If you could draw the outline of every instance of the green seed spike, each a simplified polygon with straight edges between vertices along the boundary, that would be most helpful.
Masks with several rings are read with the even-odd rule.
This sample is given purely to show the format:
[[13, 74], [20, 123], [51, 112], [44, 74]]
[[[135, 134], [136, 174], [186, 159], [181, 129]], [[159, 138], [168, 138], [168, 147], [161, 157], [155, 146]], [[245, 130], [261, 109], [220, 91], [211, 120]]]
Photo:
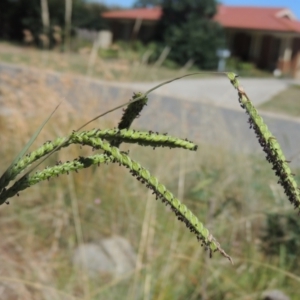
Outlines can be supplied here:
[[19, 192], [44, 180], [64, 174], [75, 171], [85, 168], [92, 166], [91, 165], [111, 162], [113, 160], [105, 154], [97, 155], [86, 157], [80, 157], [72, 161], [57, 165], [56, 166], [44, 169], [43, 171], [37, 172], [34, 175], [22, 177], [21, 179], [15, 182], [15, 184], [8, 189], [4, 189], [0, 196], [0, 206], [9, 198], [13, 197]]
[[[133, 102], [129, 104], [125, 110], [120, 122], [118, 126], [118, 129], [129, 129], [131, 125], [135, 118], [137, 118], [145, 105], [147, 105], [148, 100], [147, 96], [142, 94], [143, 93], [135, 93], [132, 98]], [[117, 147], [119, 147], [122, 141], [118, 139], [114, 139], [116, 140], [111, 141], [111, 145]], [[137, 101], [133, 101], [138, 98], [142, 98], [141, 99]]]
[[105, 139], [109, 141], [113, 140], [117, 136], [121, 142], [138, 144], [144, 146], [159, 147], [182, 148], [189, 150], [195, 151], [198, 146], [193, 143], [186, 140], [181, 139], [167, 135], [150, 132], [143, 132], [132, 130], [122, 129], [124, 130], [107, 130], [106, 132], [102, 131], [95, 135], [95, 137], [100, 137]]
[[132, 98], [133, 101], [138, 98], [143, 97], [139, 100], [129, 104], [126, 109], [118, 126], [119, 129], [128, 129], [131, 125], [135, 118], [137, 118], [140, 113], [144, 107], [146, 104], [147, 106], [148, 98], [144, 94], [144, 98], [142, 93], [134, 93], [133, 97]]
[[153, 133], [130, 130], [125, 129], [121, 130], [115, 129], [108, 129], [104, 130], [94, 129], [93, 130], [81, 132], [75, 132], [70, 135], [70, 137], [58, 138], [52, 142], [50, 140], [36, 150], [26, 155], [15, 164], [11, 169], [9, 177], [5, 178], [5, 179], [3, 188], [21, 172], [33, 163], [48, 154], [55, 149], [61, 149], [61, 147], [67, 147], [71, 144], [75, 143], [78, 144], [82, 144], [90, 138], [95, 137], [103, 138], [109, 141], [114, 140], [117, 136], [120, 141], [128, 143], [136, 143], [143, 146], [159, 147], [182, 148], [193, 151], [197, 149], [197, 145], [189, 141], [170, 136]]
[[149, 171], [144, 168], [137, 162], [131, 160], [129, 156], [124, 153], [121, 153], [118, 148], [112, 147], [109, 143], [105, 142], [99, 138], [92, 138], [87, 141], [93, 145], [93, 147], [104, 150], [109, 155], [111, 155], [114, 161], [130, 169], [130, 171], [134, 177], [146, 184], [148, 188], [152, 189], [157, 199], [161, 199], [162, 202], [170, 206], [173, 211], [180, 221], [184, 222], [191, 232], [193, 232], [202, 243], [204, 245], [209, 248], [210, 252], [218, 251], [232, 262], [231, 257], [221, 248], [219, 243], [215, 239], [192, 212], [176, 198], [175, 198], [171, 192], [167, 190], [165, 186], [159, 183], [158, 179], [151, 175]]
[[279, 178], [279, 183], [283, 186], [285, 193], [294, 207], [299, 209], [300, 205], [300, 192], [298, 189], [297, 184], [295, 180], [281, 148], [280, 145], [276, 139], [268, 129], [262, 118], [258, 113], [244, 90], [240, 85], [237, 79], [238, 75], [231, 73], [226, 73], [229, 79], [234, 87], [238, 92], [239, 101], [241, 104], [242, 108], [244, 108], [249, 116], [249, 121], [250, 125], [254, 130], [260, 144], [267, 155], [266, 158], [273, 166], [275, 173]]

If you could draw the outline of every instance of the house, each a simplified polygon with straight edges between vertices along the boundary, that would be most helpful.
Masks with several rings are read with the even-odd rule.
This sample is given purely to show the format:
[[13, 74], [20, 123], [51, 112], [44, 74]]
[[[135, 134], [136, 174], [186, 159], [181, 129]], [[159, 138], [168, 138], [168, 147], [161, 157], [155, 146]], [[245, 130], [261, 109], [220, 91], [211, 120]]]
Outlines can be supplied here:
[[113, 40], [130, 40], [136, 32], [137, 37], [144, 42], [149, 42], [155, 33], [156, 25], [161, 17], [162, 15], [162, 9], [159, 7], [154, 7], [152, 8], [141, 8], [125, 10], [111, 11], [102, 14], [102, 17], [109, 20], [110, 25], [110, 29], [113, 34]]
[[[232, 56], [239, 57], [241, 60], [255, 63], [259, 68], [272, 71], [278, 68], [284, 74], [291, 75], [296, 78], [300, 78], [300, 23], [290, 9], [284, 8], [261, 7], [231, 6], [219, 5], [217, 14], [214, 16], [214, 20], [218, 22], [224, 27], [226, 34], [229, 48], [231, 52]], [[156, 25], [162, 15], [162, 10], [158, 6], [153, 8], [143, 8], [105, 12], [102, 16], [110, 21], [112, 33], [115, 41], [120, 39], [127, 40], [136, 36], [145, 42], [150, 41], [155, 32]]]

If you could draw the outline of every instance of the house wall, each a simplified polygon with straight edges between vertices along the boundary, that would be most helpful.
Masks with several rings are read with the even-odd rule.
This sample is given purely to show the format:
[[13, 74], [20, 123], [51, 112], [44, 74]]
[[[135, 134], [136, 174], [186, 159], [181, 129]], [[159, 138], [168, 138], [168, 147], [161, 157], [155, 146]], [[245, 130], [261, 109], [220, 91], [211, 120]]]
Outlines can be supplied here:
[[262, 69], [267, 69], [265, 70], [273, 71], [278, 68], [278, 60], [282, 42], [280, 37], [276, 36], [276, 34], [269, 33], [271, 34], [262, 34], [260, 47], [259, 56], [257, 59], [257, 66]]
[[226, 29], [228, 44], [232, 55], [239, 58], [244, 61], [255, 63], [257, 67], [271, 71], [279, 68], [283, 74], [291, 75], [300, 79], [300, 34], [285, 33], [279, 32], [261, 31], [234, 29]]
[[141, 40], [141, 41], [146, 43], [150, 41], [151, 41], [155, 34], [156, 26], [156, 22], [153, 22], [145, 20], [141, 20], [141, 23], [138, 29], [138, 31], [135, 36], [133, 33], [134, 27], [136, 20], [110, 20], [110, 28], [112, 32], [113, 36], [113, 41], [121, 40], [124, 41], [131, 41], [133, 38]]
[[291, 64], [293, 75], [293, 77], [300, 79], [300, 37], [297, 37], [293, 39], [292, 48], [291, 60]]
[[262, 36], [261, 34], [257, 32], [253, 32], [252, 37], [252, 41], [250, 49], [250, 59], [255, 62], [257, 62], [259, 58], [260, 54], [260, 50], [262, 41]]
[[292, 48], [292, 44], [293, 36], [292, 36], [288, 34], [284, 35], [281, 35], [281, 44], [279, 56], [278, 61], [278, 67], [282, 72], [283, 74], [287, 74], [291, 73], [291, 60]]
[[130, 40], [130, 36], [133, 30], [134, 22], [130, 20], [111, 20], [110, 22], [110, 26], [112, 33], [113, 37], [113, 41], [120, 40]]

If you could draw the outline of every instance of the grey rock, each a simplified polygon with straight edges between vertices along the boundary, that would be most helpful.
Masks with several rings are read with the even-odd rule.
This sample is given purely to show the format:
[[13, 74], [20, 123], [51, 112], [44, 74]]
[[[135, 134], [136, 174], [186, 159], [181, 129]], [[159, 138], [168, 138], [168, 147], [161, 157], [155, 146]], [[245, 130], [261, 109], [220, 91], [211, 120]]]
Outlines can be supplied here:
[[269, 290], [271, 291], [267, 291], [263, 292], [262, 297], [263, 300], [290, 300], [290, 298], [282, 292], [279, 290]]
[[131, 271], [134, 269], [136, 258], [136, 254], [127, 240], [123, 238], [115, 236], [111, 238], [102, 240], [101, 243], [102, 247], [104, 250], [109, 256], [111, 260], [112, 260], [115, 267], [115, 273], [120, 275]]
[[98, 275], [105, 274], [109, 274], [115, 277], [117, 277], [127, 273], [135, 269], [136, 254], [133, 249], [130, 243], [126, 239], [117, 236], [113, 236], [113, 237], [101, 240], [99, 243], [90, 243], [81, 245], [75, 250], [73, 258], [73, 262], [75, 266], [82, 268], [86, 270], [89, 276], [94, 277]]
[[106, 272], [110, 273], [114, 271], [114, 266], [112, 262], [107, 255], [101, 248], [100, 245], [90, 243], [88, 244], [83, 244], [78, 247], [75, 251], [73, 259], [73, 262], [75, 266], [86, 269], [90, 276], [94, 276], [101, 272], [106, 273]]

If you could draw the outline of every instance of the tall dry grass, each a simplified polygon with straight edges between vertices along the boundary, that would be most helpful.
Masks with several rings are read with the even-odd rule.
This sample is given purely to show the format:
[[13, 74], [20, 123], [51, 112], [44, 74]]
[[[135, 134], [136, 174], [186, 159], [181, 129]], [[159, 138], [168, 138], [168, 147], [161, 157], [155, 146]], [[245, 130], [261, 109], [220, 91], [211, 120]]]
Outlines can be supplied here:
[[[185, 68], [181, 70], [176, 69], [174, 70], [159, 66], [149, 66], [138, 53], [129, 50], [127, 51], [120, 49], [119, 57], [114, 59], [107, 59], [100, 56], [98, 52], [93, 54], [94, 58], [90, 59], [93, 46], [91, 43], [86, 46], [79, 47], [78, 52], [73, 52], [63, 53], [59, 52], [59, 42], [57, 40], [56, 51], [41, 50], [31, 47], [21, 47], [5, 42], [0, 42], [0, 61], [6, 63], [10, 63], [61, 72], [71, 74], [88, 75], [92, 77], [108, 81], [128, 82], [137, 81], [154, 81], [166, 79], [182, 75], [187, 69]], [[55, 28], [53, 33], [58, 33]], [[77, 44], [75, 39], [74, 44]]]

